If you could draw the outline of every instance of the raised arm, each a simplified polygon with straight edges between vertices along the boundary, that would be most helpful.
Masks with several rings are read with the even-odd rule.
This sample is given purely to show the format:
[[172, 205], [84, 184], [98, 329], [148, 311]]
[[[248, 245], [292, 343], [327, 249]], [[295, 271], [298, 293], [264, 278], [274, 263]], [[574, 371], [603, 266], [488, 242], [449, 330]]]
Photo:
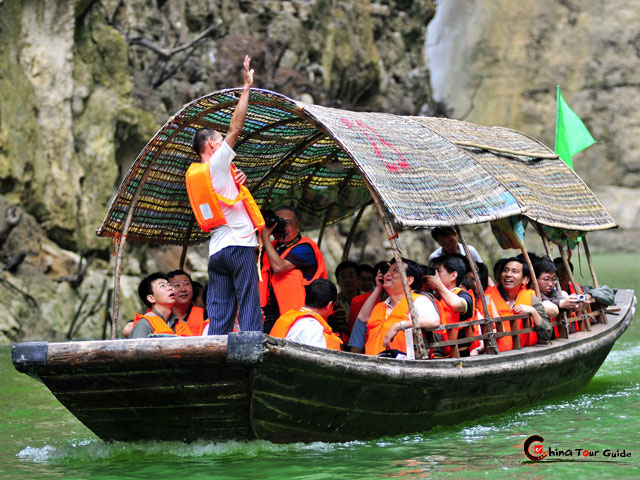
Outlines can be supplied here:
[[230, 122], [229, 130], [225, 139], [226, 143], [233, 149], [237, 139], [244, 126], [249, 100], [250, 88], [253, 83], [254, 70], [250, 68], [250, 57], [246, 55], [243, 63], [244, 71], [244, 80], [243, 91], [237, 104]]

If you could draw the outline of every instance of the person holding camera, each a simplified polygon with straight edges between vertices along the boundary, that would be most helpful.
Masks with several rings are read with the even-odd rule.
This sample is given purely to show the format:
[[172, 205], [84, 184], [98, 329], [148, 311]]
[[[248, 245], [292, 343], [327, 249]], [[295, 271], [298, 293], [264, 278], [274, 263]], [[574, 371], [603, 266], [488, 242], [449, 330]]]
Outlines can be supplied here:
[[[476, 308], [473, 294], [461, 287], [467, 269], [464, 257], [458, 254], [444, 254], [432, 260], [433, 270], [428, 272], [424, 277], [426, 286], [434, 292], [443, 310], [444, 318], [441, 319], [441, 324], [452, 324], [475, 319]], [[464, 338], [465, 334], [463, 329], [457, 329], [436, 332], [441, 334], [444, 340], [450, 340]], [[479, 342], [459, 345], [458, 349], [461, 357], [469, 356], [471, 351], [479, 346]], [[442, 352], [443, 356], [451, 356], [451, 347], [443, 347]], [[478, 334], [477, 326], [473, 327], [474, 334]]]
[[[264, 245], [264, 254], [262, 260], [262, 280], [260, 284], [260, 298], [264, 316], [264, 331], [268, 333], [275, 322], [281, 315], [290, 310], [297, 310], [305, 305], [305, 286], [320, 278], [328, 279], [324, 258], [318, 247], [314, 241], [301, 235], [298, 217], [294, 208], [290, 207], [281, 207], [273, 213], [265, 212], [265, 227], [261, 233]], [[274, 242], [269, 240], [273, 234]]]
[[[243, 173], [234, 172], [232, 162], [236, 155], [233, 148], [245, 122], [254, 71], [250, 67], [250, 58], [246, 56], [243, 63], [244, 86], [230, 122], [226, 138], [213, 129], [201, 128], [194, 134], [192, 146], [201, 159], [201, 163], [193, 163], [186, 175], [187, 189], [198, 224], [203, 230], [212, 232], [209, 244], [207, 311], [211, 320], [208, 333], [212, 335], [224, 335], [232, 331], [237, 307], [239, 324], [242, 331], [262, 331], [262, 318], [259, 296], [255, 249], [259, 245], [255, 233], [259, 220], [253, 208], [248, 208], [250, 201], [240, 201], [230, 204], [224, 203], [223, 199], [238, 199], [246, 177]], [[215, 198], [208, 198], [211, 188]], [[219, 207], [220, 211], [214, 214], [211, 210]]]

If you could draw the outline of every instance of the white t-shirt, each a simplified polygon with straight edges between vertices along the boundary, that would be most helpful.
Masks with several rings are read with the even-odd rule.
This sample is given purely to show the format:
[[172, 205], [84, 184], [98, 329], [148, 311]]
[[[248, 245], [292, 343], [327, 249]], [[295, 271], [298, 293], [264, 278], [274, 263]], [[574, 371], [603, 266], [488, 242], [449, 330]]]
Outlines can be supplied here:
[[288, 340], [302, 344], [318, 347], [325, 348], [327, 347], [324, 335], [324, 328], [316, 319], [310, 316], [304, 316], [306, 317], [299, 318], [290, 329], [285, 338]]
[[[418, 295], [413, 301], [416, 312], [419, 318], [426, 317], [434, 317], [439, 318], [439, 315], [433, 303], [430, 299], [423, 295]], [[390, 304], [390, 297], [385, 302], [386, 309], [388, 316], [392, 311]], [[410, 313], [408, 317], [411, 321], [411, 317]]]
[[[472, 246], [468, 244], [468, 247], [472, 257], [476, 263], [483, 263], [481, 258], [476, 249]], [[429, 255], [429, 261], [433, 260], [433, 259], [445, 254], [445, 253], [442, 247], [441, 247]], [[463, 245], [458, 242], [458, 253], [462, 255], [466, 256], [465, 250]]]
[[[221, 209], [228, 225], [223, 225], [212, 230], [209, 246], [209, 257], [229, 246], [242, 246], [257, 247], [258, 243], [253, 224], [242, 202], [238, 202], [234, 205], [230, 206], [221, 203]], [[231, 200], [237, 198], [238, 190], [230, 171], [230, 165], [236, 155], [232, 148], [224, 141], [209, 160], [210, 172], [214, 191], [220, 195]]]

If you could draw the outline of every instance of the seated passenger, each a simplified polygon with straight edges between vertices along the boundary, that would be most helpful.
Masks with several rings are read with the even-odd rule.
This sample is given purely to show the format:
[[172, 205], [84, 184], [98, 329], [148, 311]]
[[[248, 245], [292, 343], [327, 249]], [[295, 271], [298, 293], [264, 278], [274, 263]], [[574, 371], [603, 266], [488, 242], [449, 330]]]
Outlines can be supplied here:
[[367, 264], [360, 264], [358, 267], [358, 276], [359, 290], [364, 293], [372, 291], [375, 287], [375, 273], [374, 268]]
[[172, 308], [175, 302], [175, 295], [173, 287], [169, 281], [168, 276], [160, 272], [156, 272], [144, 278], [138, 288], [138, 293], [140, 298], [149, 309], [147, 313], [143, 315], [137, 316], [130, 338], [146, 338], [151, 334], [169, 334], [183, 336], [191, 336], [192, 332], [185, 322], [179, 320], [172, 312]]
[[[532, 290], [526, 288], [530, 275], [528, 266], [519, 259], [514, 257], [506, 260], [500, 276], [498, 285], [488, 287], [485, 293], [490, 297], [492, 304], [497, 311], [497, 315], [501, 317], [528, 313], [532, 319], [534, 332], [520, 334], [520, 343], [521, 347], [549, 342], [552, 330], [548, 322], [548, 318], [544, 307]], [[498, 347], [500, 351], [513, 349], [511, 337], [498, 338]], [[517, 320], [517, 329], [522, 328], [523, 324], [522, 320]], [[506, 331], [510, 331], [507, 323], [502, 323]]]
[[[365, 353], [369, 355], [377, 355], [385, 350], [390, 348], [406, 353], [405, 329], [412, 327], [412, 323], [402, 281], [399, 266], [393, 262], [383, 278], [377, 277], [376, 287], [361, 309], [357, 320], [367, 324], [367, 338], [365, 346]], [[435, 306], [428, 298], [417, 293], [413, 290], [419, 291], [422, 283], [422, 272], [419, 266], [411, 260], [403, 259], [403, 264], [409, 285], [412, 290], [412, 297], [418, 318], [418, 323], [421, 328], [434, 328], [440, 325], [440, 318]], [[378, 302], [383, 289], [389, 296], [386, 301]]]
[[208, 318], [206, 311], [203, 307], [195, 306], [193, 302], [194, 298], [194, 291], [191, 278], [184, 270], [178, 269], [168, 273], [168, 278], [174, 289], [175, 297], [175, 303], [172, 310], [179, 320], [185, 321], [194, 335], [202, 335], [204, 321]]
[[[353, 298], [350, 309], [349, 322], [350, 336], [348, 344], [349, 350], [354, 353], [363, 353], [366, 340], [367, 329], [366, 324], [361, 321], [356, 321], [360, 312], [366, 301], [372, 294], [373, 291], [364, 293]], [[374, 266], [374, 283], [380, 275], [380, 281], [389, 268], [389, 264], [386, 260], [378, 263]], [[376, 303], [385, 299], [387, 293], [380, 289], [379, 295], [376, 300]]]
[[[597, 288], [586, 286], [582, 287], [577, 284], [577, 291], [573, 287], [570, 281], [568, 273], [566, 271], [562, 258], [558, 257], [553, 259], [558, 271], [558, 277], [562, 290], [570, 294], [568, 298], [572, 299], [570, 308], [574, 309], [578, 307], [577, 294], [586, 293], [586, 300], [590, 301], [592, 298], [604, 307], [615, 304], [615, 295], [612, 289], [605, 285], [600, 286]], [[569, 267], [573, 273], [573, 264], [569, 261]]]
[[334, 312], [330, 319], [330, 323], [335, 331], [341, 334], [343, 341], [348, 342], [350, 330], [348, 321], [352, 299], [360, 294], [359, 287], [358, 264], [350, 261], [344, 261], [337, 265], [335, 272], [336, 280], [339, 291]]
[[[465, 258], [460, 255], [445, 254], [432, 260], [432, 264], [436, 270], [436, 275], [427, 275], [425, 279], [428, 287], [434, 291], [442, 307], [444, 316], [441, 320], [442, 325], [457, 323], [475, 319], [475, 301], [473, 293], [460, 287], [466, 272]], [[437, 332], [442, 334], [443, 340], [451, 340], [465, 338], [465, 333], [463, 329], [457, 328], [453, 330], [443, 330]], [[459, 345], [459, 353], [461, 357], [469, 356], [471, 350], [479, 347], [480, 342], [476, 342]], [[443, 347], [444, 356], [451, 356], [451, 347]], [[479, 334], [478, 326], [473, 326], [474, 335]]]
[[317, 279], [306, 287], [306, 295], [305, 306], [297, 310], [290, 310], [278, 318], [270, 332], [271, 336], [280, 338], [307, 345], [341, 351], [342, 341], [327, 323], [327, 319], [333, 311], [333, 306], [337, 298], [337, 290], [334, 284], [326, 279]]
[[[305, 297], [305, 286], [319, 278], [327, 278], [327, 272], [323, 256], [315, 242], [309, 238], [301, 236], [298, 215], [293, 207], [283, 207], [276, 210], [275, 214], [280, 220], [271, 227], [264, 228], [261, 233], [264, 245], [264, 254], [262, 258], [262, 279], [260, 283], [260, 296], [264, 319], [264, 331], [268, 333], [279, 316], [292, 309], [296, 310], [304, 305]], [[273, 233], [274, 241], [269, 240]]]
[[531, 259], [541, 296], [541, 300], [550, 319], [554, 318], [558, 315], [559, 311], [558, 303], [552, 299], [562, 299], [556, 287], [557, 277], [556, 273], [558, 271], [552, 261], [547, 256], [538, 256], [534, 254], [530, 254]]

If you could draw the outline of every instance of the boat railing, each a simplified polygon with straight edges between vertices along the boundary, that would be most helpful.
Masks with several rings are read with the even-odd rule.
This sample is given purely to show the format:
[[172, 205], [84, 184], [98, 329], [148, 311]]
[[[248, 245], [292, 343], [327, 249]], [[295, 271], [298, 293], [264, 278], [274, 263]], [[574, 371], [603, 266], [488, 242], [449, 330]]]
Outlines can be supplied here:
[[[505, 337], [511, 337], [514, 351], [521, 349], [520, 335], [526, 334], [536, 331], [531, 327], [530, 314], [522, 314], [502, 317], [485, 318], [441, 325], [433, 330], [425, 331], [426, 349], [435, 349], [445, 347], [450, 347], [452, 358], [460, 358], [460, 347], [466, 348], [474, 341], [489, 342], [492, 336], [495, 340]], [[607, 323], [606, 310], [596, 305], [596, 309], [588, 305], [580, 309], [578, 315], [564, 318], [561, 314], [549, 321], [551, 327], [558, 327], [558, 332], [562, 332], [561, 338], [568, 338], [568, 323], [578, 322], [578, 331], [591, 331], [591, 323]], [[449, 332], [458, 329], [464, 332], [464, 338], [460, 338], [448, 340], [439, 340], [437, 333], [444, 331]], [[473, 329], [477, 326], [487, 325], [486, 333], [477, 334]], [[522, 326], [518, 327], [519, 319]], [[509, 328], [504, 328], [506, 323]]]

